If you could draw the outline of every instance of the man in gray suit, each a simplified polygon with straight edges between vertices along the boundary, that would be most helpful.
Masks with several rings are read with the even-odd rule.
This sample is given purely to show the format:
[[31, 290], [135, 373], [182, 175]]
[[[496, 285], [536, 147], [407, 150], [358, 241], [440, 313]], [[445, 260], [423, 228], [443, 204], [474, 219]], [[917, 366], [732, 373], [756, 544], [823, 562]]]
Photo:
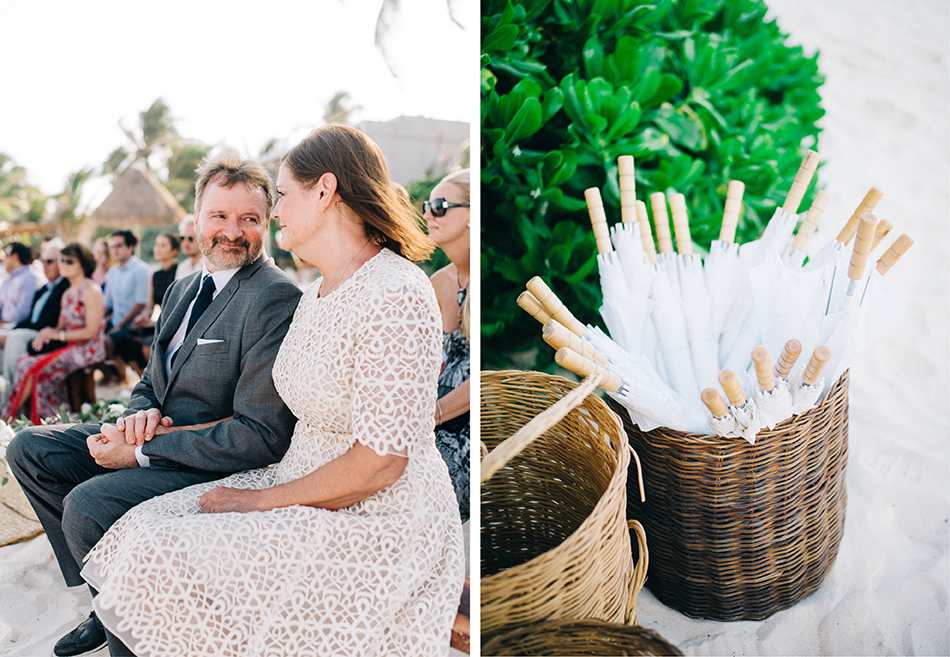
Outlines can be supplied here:
[[[226, 151], [202, 164], [196, 186], [195, 227], [205, 262], [204, 271], [175, 282], [168, 290], [156, 328], [152, 354], [141, 381], [134, 387], [128, 411], [114, 426], [93, 424], [32, 427], [18, 434], [7, 449], [10, 466], [46, 530], [68, 586], [83, 584], [79, 569], [86, 554], [116, 520], [135, 504], [164, 493], [278, 461], [287, 450], [296, 420], [278, 396], [271, 377], [273, 362], [301, 295], [296, 285], [261, 254], [275, 194], [268, 173], [256, 162], [241, 159], [234, 151]], [[104, 643], [105, 633], [94, 614], [55, 646], [55, 655], [75, 655], [97, 649]]]

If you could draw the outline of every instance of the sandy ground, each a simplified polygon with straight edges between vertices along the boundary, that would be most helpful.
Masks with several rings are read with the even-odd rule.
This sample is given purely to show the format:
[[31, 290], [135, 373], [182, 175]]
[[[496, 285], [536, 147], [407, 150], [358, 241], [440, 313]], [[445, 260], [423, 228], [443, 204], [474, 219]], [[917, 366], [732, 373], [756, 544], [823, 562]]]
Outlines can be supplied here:
[[872, 184], [886, 192], [876, 212], [896, 225], [886, 244], [902, 231], [911, 235], [917, 243], [888, 275], [900, 291], [911, 319], [879, 341], [853, 367], [851, 372], [848, 501], [845, 531], [838, 560], [821, 589], [795, 606], [764, 621], [724, 623], [691, 619], [661, 604], [645, 589], [637, 599], [640, 624], [654, 628], [689, 655], [947, 655], [950, 650], [948, 619], [950, 484], [950, 401], [948, 339], [950, 332], [948, 273], [950, 185], [950, 70], [948, 66], [950, 11], [945, 0], [911, 0], [899, 3], [803, 0], [772, 0], [768, 3], [782, 28], [809, 53], [820, 50], [819, 66], [827, 78], [822, 94], [826, 111], [819, 151], [827, 163], [820, 174], [833, 198], [815, 240], [832, 240]]

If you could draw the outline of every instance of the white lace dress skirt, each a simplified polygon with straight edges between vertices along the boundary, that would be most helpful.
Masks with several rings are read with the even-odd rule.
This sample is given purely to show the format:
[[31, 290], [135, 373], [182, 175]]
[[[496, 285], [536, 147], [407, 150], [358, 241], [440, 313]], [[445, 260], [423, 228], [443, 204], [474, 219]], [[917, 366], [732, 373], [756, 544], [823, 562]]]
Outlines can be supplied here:
[[[304, 295], [274, 367], [274, 379], [281, 396], [299, 419], [290, 449], [279, 464], [173, 492], [142, 503], [120, 519], [90, 553], [82, 575], [100, 592], [94, 602], [99, 618], [138, 655], [446, 655], [465, 571], [458, 509], [446, 466], [435, 446], [433, 428], [441, 333], [436, 302], [427, 279], [416, 267], [384, 249], [327, 298], [317, 298], [318, 283]], [[216, 485], [260, 489], [298, 478], [347, 452], [356, 440], [380, 453], [408, 455], [407, 468], [397, 482], [349, 508], [333, 511], [300, 505], [252, 513], [199, 514], [198, 498]]]

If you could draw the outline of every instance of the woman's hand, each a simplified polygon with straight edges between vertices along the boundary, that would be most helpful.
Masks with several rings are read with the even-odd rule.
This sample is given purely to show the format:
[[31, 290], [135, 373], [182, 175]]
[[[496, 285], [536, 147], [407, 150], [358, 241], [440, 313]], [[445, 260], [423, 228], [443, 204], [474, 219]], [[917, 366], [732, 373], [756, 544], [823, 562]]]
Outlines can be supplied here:
[[240, 489], [225, 487], [217, 487], [200, 496], [199, 503], [202, 513], [246, 512], [267, 510], [263, 505], [264, 491]]
[[39, 332], [32, 342], [33, 349], [37, 351], [41, 350], [47, 343], [58, 338], [59, 334], [59, 330], [49, 327], [45, 327], [39, 331]]

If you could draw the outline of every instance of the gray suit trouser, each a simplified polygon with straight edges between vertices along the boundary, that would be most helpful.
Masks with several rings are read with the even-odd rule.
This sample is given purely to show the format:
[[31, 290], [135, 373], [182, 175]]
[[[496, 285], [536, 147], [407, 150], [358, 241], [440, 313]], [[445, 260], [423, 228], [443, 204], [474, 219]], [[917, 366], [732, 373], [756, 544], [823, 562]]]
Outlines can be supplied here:
[[128, 510], [137, 504], [153, 497], [191, 485], [222, 478], [225, 474], [180, 469], [136, 468], [113, 470], [97, 465], [89, 453], [86, 442], [88, 436], [99, 433], [99, 424], [51, 425], [31, 427], [17, 434], [7, 449], [8, 464], [45, 529], [67, 585], [76, 586], [85, 583], [80, 574], [83, 559], [110, 527]]

